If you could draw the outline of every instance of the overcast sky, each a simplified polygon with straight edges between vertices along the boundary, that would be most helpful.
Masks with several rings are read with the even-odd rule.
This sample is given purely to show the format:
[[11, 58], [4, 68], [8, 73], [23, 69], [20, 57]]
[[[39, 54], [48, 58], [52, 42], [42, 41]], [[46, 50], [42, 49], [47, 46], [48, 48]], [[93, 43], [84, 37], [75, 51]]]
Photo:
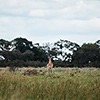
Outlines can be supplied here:
[[77, 43], [81, 45], [84, 43], [88, 43], [91, 42], [93, 43], [100, 39], [100, 0], [0, 0], [0, 39], [12, 40], [18, 37], [22, 37], [26, 38], [34, 43], [38, 42], [41, 43], [45, 43], [50, 42], [52, 43], [57, 41], [61, 39], [69, 40], [69, 41]]

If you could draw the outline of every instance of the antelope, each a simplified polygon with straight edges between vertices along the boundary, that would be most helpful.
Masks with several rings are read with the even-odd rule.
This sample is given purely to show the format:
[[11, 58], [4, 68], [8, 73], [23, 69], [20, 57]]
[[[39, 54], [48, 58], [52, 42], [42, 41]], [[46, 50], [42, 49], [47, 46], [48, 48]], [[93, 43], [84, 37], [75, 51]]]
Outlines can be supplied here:
[[48, 71], [51, 72], [52, 72], [53, 62], [52, 64], [51, 58], [53, 58], [48, 56], [49, 60], [48, 64], [47, 65]]

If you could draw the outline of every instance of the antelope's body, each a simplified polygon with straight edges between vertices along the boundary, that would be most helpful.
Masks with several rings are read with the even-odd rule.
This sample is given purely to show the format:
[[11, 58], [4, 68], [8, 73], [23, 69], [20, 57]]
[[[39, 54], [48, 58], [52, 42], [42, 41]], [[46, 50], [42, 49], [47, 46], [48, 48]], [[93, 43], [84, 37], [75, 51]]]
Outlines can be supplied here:
[[51, 73], [53, 66], [53, 64], [51, 60], [52, 57], [48, 57], [49, 59], [49, 61], [47, 65], [48, 71], [50, 71]]

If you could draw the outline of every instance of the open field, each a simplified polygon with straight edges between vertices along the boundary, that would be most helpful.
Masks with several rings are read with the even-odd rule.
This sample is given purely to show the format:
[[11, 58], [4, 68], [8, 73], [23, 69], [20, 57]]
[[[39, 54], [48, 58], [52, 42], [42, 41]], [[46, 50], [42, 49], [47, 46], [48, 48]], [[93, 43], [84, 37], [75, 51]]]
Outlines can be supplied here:
[[[14, 71], [16, 72], [11, 72], [6, 69], [8, 68], [0, 68], [0, 100], [100, 100], [100, 68], [53, 68], [52, 74], [47, 72], [43, 75], [40, 74], [47, 70], [46, 68], [33, 68], [31, 67], [27, 68], [19, 68]], [[33, 75], [25, 75], [21, 74], [23, 73], [27, 70], [34, 70], [33, 69], [38, 70], [36, 71], [40, 73], [39, 74]]]

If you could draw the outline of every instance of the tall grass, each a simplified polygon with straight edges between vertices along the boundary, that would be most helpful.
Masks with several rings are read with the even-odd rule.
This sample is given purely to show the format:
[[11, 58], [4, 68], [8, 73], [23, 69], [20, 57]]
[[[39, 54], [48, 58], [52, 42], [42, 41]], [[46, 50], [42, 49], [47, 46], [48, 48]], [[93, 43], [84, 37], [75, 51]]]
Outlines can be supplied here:
[[[9, 72], [5, 72], [1, 71], [0, 74], [0, 100], [100, 100], [100, 70], [98, 69], [77, 69], [74, 68], [69, 70], [70, 69], [55, 68], [52, 73], [46, 73], [46, 75], [42, 76], [41, 75], [35, 76], [25, 76], [21, 75], [21, 72], [14, 72], [16, 73]], [[41, 68], [40, 70], [42, 70]]]

